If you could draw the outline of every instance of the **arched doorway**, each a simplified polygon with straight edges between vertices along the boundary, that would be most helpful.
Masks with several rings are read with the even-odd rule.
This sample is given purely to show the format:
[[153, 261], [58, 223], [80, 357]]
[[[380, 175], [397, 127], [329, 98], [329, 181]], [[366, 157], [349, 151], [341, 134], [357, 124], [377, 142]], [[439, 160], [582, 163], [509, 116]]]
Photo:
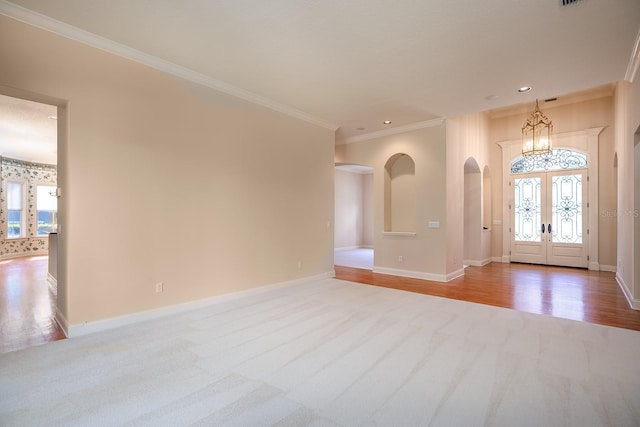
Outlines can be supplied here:
[[482, 229], [482, 181], [480, 168], [477, 162], [473, 157], [469, 157], [465, 162], [464, 167], [464, 215], [463, 234], [464, 238], [463, 251], [463, 265], [480, 265], [482, 257], [481, 251]]

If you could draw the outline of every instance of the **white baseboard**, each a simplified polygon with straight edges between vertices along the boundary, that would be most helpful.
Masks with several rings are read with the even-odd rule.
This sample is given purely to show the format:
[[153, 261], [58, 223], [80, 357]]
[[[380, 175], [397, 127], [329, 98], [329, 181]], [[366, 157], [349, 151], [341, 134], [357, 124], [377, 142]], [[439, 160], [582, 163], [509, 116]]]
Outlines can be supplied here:
[[62, 330], [66, 337], [69, 337], [69, 325], [67, 320], [65, 316], [60, 312], [58, 308], [56, 308], [56, 312], [55, 319], [58, 324]]
[[96, 321], [92, 321], [69, 325], [65, 317], [59, 312], [56, 313], [56, 319], [65, 332], [67, 337], [72, 338], [117, 328], [128, 325], [156, 319], [172, 315], [179, 314], [199, 309], [226, 301], [257, 294], [279, 288], [294, 286], [312, 281], [320, 280], [335, 277], [335, 271], [331, 271], [316, 275], [284, 282], [276, 283], [247, 290], [230, 293], [188, 302], [121, 316]]
[[463, 264], [465, 265], [474, 266], [480, 267], [488, 264], [492, 262], [492, 258], [487, 258], [483, 260], [463, 260]]
[[614, 266], [604, 265], [600, 264], [599, 269], [600, 271], [611, 272], [617, 272], [617, 268]]
[[[413, 271], [382, 267], [376, 267], [375, 265], [372, 272], [377, 273], [405, 277], [427, 280], [441, 282], [445, 282], [449, 280], [447, 275]], [[464, 274], [463, 269], [461, 274]]]
[[446, 275], [446, 280], [447, 282], [463, 276], [464, 276], [464, 268], [458, 270], [453, 272]]
[[57, 279], [54, 277], [49, 273], [47, 275], [47, 281], [49, 285], [49, 287], [54, 295], [57, 295]]
[[493, 262], [502, 263], [506, 262], [503, 259], [503, 257], [492, 257], [491, 260]]
[[505, 263], [509, 263], [511, 262], [510, 257], [510, 255], [503, 255], [502, 258], [502, 262]]
[[636, 310], [640, 310], [640, 299], [634, 299], [632, 294], [621, 276], [617, 272], [616, 276], [616, 280], [624, 294], [631, 308]]
[[596, 271], [600, 271], [600, 264], [596, 262], [589, 262], [588, 269], [591, 270]]

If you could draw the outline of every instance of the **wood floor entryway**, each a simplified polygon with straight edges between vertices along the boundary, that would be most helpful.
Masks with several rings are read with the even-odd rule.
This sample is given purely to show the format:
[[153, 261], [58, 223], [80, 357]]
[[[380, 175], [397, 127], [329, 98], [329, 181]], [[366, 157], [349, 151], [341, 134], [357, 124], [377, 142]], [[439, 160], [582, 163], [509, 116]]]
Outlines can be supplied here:
[[0, 261], [0, 354], [66, 338], [64, 334], [55, 321], [56, 303], [55, 297], [50, 289], [47, 281], [48, 267], [48, 256], [36, 256]]
[[466, 267], [464, 276], [446, 283], [386, 275], [367, 270], [348, 267], [335, 266], [336, 278], [367, 284], [513, 309], [532, 313], [549, 315], [569, 319], [636, 330], [640, 330], [640, 311], [631, 309], [624, 295], [616, 282], [614, 273], [570, 268], [521, 264], [491, 263], [482, 267]]

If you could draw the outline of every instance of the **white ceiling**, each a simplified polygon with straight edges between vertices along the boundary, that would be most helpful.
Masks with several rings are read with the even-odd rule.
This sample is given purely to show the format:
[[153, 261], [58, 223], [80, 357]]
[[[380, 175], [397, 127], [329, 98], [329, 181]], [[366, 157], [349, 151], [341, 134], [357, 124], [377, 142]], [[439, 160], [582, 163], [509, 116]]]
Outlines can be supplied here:
[[[0, 12], [27, 17], [25, 8], [192, 71], [234, 91], [295, 110], [337, 129], [337, 142], [416, 123], [509, 106], [559, 96], [630, 78], [637, 40], [640, 27], [640, 0], [582, 0], [572, 6], [560, 7], [560, 0], [304, 0], [178, 0], [12, 0], [0, 0]], [[516, 89], [524, 85], [534, 87], [529, 93], [519, 94]]]
[[0, 96], [0, 156], [38, 163], [57, 164], [57, 121], [51, 118], [57, 116], [57, 107], [1, 95]]

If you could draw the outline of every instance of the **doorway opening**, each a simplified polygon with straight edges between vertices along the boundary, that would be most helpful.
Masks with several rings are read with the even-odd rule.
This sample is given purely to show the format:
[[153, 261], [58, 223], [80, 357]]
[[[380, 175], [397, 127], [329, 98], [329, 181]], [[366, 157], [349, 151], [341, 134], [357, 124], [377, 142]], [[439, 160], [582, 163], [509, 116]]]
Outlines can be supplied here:
[[637, 293], [640, 289], [640, 126], [634, 135], [634, 197], [633, 224], [634, 235], [633, 252], [634, 265], [633, 268], [634, 286]]
[[[599, 136], [604, 128], [598, 127], [562, 133], [554, 134], [554, 149], [552, 155], [522, 157], [522, 140], [503, 141], [498, 143], [502, 149], [503, 169], [503, 217], [507, 223], [502, 234], [503, 262], [518, 262], [548, 264], [586, 268], [590, 270], [600, 270], [598, 251], [599, 233], [599, 206], [598, 191], [599, 183], [598, 154]], [[550, 262], [547, 253], [552, 257]]]
[[345, 164], [335, 164], [335, 203], [334, 226], [334, 264], [342, 266], [372, 270], [374, 263], [374, 196], [373, 183], [374, 177], [373, 168], [365, 165]]
[[511, 261], [518, 262], [588, 268], [588, 229], [587, 225], [588, 193], [587, 155], [577, 151], [564, 149], [555, 149], [552, 154], [533, 157], [520, 157], [512, 162], [510, 184], [513, 190], [513, 204], [510, 208], [512, 225], [511, 242]]
[[[32, 97], [0, 88], [0, 192], [0, 299], [6, 309], [0, 313], [2, 328], [0, 352], [6, 352], [65, 338], [64, 333], [56, 321], [58, 303], [57, 268], [58, 185], [57, 166], [59, 109], [57, 105], [40, 102]], [[54, 256], [50, 257], [50, 249], [54, 250]]]
[[463, 254], [463, 265], [466, 267], [470, 265], [482, 265], [481, 243], [482, 237], [482, 181], [480, 168], [477, 162], [473, 157], [469, 157], [464, 164], [464, 216], [463, 233], [464, 237]]

